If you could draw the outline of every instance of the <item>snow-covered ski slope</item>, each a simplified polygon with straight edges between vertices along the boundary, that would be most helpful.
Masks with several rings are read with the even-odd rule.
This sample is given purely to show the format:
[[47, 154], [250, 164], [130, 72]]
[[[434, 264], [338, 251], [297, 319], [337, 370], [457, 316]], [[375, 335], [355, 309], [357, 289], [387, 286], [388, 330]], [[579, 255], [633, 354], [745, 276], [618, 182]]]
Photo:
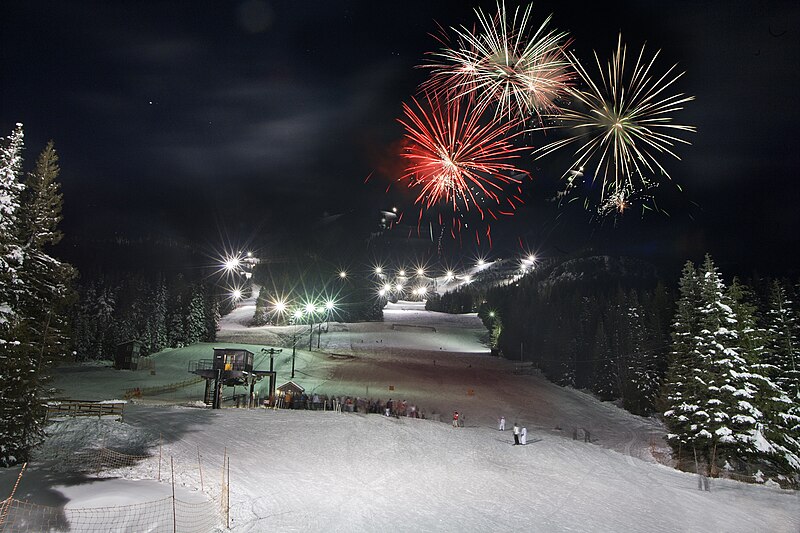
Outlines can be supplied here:
[[[714, 479], [709, 492], [697, 491], [697, 477], [656, 463], [650, 454], [652, 444], [663, 450], [661, 426], [655, 421], [634, 416], [579, 391], [557, 387], [538, 375], [518, 374], [516, 362], [492, 358], [480, 339], [486, 332], [475, 315], [455, 316], [426, 312], [419, 304], [403, 303], [387, 306], [384, 323], [343, 324], [331, 322], [317, 349], [316, 329], [308, 352], [309, 326], [246, 328], [251, 300], [225, 319], [220, 339], [256, 344], [248, 347], [258, 355], [262, 346], [288, 346], [295, 334], [299, 337], [295, 381], [311, 392], [411, 401], [429, 416], [439, 412], [443, 422], [347, 413], [229, 409], [214, 411], [156, 403], [198, 400], [202, 391], [182, 391], [126, 407], [125, 423], [109, 422], [83, 423], [80, 434], [87, 443], [94, 431], [109, 444], [117, 431], [125, 435], [120, 441], [148, 442], [154, 451], [161, 435], [164, 454], [176, 457], [176, 464], [192, 464], [200, 453], [219, 462], [225, 446], [231, 455], [232, 531], [619, 531], [800, 532], [800, 498], [797, 492]], [[149, 379], [182, 380], [189, 360], [210, 357], [210, 344], [156, 355], [156, 375], [104, 369], [74, 373], [57, 382], [71, 397], [114, 397], [122, 387], [112, 384], [114, 375], [138, 375], [144, 387]], [[51, 474], [24, 478], [19, 490], [35, 501], [37, 493], [60, 491], [68, 505], [81, 505], [80, 498], [113, 482], [63, 479]], [[528, 428], [528, 445], [512, 446], [511, 431], [499, 432], [495, 423], [502, 414], [509, 429], [515, 421]], [[275, 359], [280, 383], [289, 379], [291, 349], [285, 348]], [[452, 428], [448, 422], [453, 409], [465, 414], [466, 428]], [[574, 428], [588, 429], [593, 443], [572, 439]], [[192, 487], [193, 471], [180, 472], [177, 479]], [[2, 474], [3, 488], [11, 484], [16, 469]], [[56, 431], [65, 437], [69, 423]], [[269, 359], [261, 359], [260, 368], [268, 368]], [[85, 485], [77, 492], [69, 483]], [[136, 467], [126, 477], [137, 477]], [[71, 446], [62, 438], [60, 448]]]

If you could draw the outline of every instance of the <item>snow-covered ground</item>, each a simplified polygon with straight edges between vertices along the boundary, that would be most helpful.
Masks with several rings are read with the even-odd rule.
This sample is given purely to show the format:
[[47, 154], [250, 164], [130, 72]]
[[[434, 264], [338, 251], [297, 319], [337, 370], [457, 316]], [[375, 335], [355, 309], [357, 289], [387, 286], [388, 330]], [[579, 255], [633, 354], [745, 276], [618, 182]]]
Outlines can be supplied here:
[[[399, 400], [416, 404], [428, 416], [427, 420], [347, 413], [254, 409], [211, 410], [182, 406], [202, 397], [202, 385], [127, 404], [124, 423], [103, 420], [54, 424], [50, 429], [53, 436], [38, 454], [42, 461], [84, 446], [104, 446], [136, 455], [145, 452], [175, 459], [177, 486], [190, 498], [198, 484], [198, 453], [202, 458], [208, 486], [218, 487], [224, 450], [230, 455], [231, 530], [236, 532], [281, 531], [725, 531], [800, 532], [800, 494], [774, 487], [750, 485], [728, 480], [712, 480], [710, 492], [697, 490], [698, 477], [657, 463], [650, 452], [664, 453], [662, 426], [655, 420], [636, 417], [579, 391], [557, 387], [538, 375], [520, 374], [515, 362], [491, 357], [481, 340], [486, 331], [475, 315], [455, 316], [426, 312], [421, 304], [404, 302], [386, 307], [384, 323], [330, 324], [317, 349], [316, 329], [308, 352], [309, 326], [246, 328], [253, 311], [251, 298], [224, 319], [219, 342], [253, 343], [246, 347], [257, 354], [258, 369], [270, 366], [259, 350], [265, 346], [285, 347], [275, 360], [279, 384], [289, 379], [292, 337], [299, 337], [295, 381], [311, 392]], [[113, 473], [126, 479], [106, 480], [59, 472], [43, 463], [32, 465], [23, 477], [16, 498], [66, 507], [89, 507], [102, 494], [104, 504], [152, 501], [162, 496], [152, 490], [155, 467], [152, 459]], [[186, 380], [188, 361], [211, 357], [211, 345], [200, 345], [154, 355], [157, 373], [65, 368], [55, 382], [68, 398], [97, 399], [120, 397], [125, 388]], [[498, 432], [496, 424], [502, 414], [509, 429], [515, 421], [528, 428], [528, 445], [514, 447], [510, 431]], [[0, 472], [0, 487], [8, 494], [19, 468]], [[466, 415], [466, 428], [453, 428], [448, 422], [454, 409]], [[575, 429], [588, 430], [592, 443], [572, 439]]]

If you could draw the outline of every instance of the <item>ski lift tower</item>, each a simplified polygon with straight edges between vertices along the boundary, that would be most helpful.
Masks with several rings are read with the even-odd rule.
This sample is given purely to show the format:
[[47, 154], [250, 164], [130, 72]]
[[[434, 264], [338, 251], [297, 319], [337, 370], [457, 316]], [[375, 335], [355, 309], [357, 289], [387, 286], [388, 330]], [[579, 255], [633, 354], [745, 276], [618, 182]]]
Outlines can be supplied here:
[[213, 359], [204, 359], [190, 363], [188, 371], [201, 377], [205, 380], [204, 402], [211, 405], [213, 409], [219, 409], [221, 405], [221, 392], [223, 386], [249, 385], [249, 395], [248, 406], [253, 407], [254, 389], [256, 383], [265, 377], [270, 377], [270, 382], [275, 383], [275, 372], [271, 370], [255, 370], [253, 366], [254, 354], [247, 349], [221, 348], [214, 348]]

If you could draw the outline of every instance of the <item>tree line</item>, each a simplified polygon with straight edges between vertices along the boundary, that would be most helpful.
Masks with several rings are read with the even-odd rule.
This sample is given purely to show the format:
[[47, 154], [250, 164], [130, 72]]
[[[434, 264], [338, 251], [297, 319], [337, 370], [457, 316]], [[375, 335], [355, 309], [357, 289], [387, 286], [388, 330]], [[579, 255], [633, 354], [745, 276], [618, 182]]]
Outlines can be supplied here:
[[661, 378], [666, 370], [669, 347], [669, 324], [672, 302], [670, 294], [651, 266], [633, 259], [601, 256], [580, 258], [540, 265], [517, 282], [509, 285], [491, 287], [475, 297], [477, 311], [489, 330], [493, 346], [508, 358], [532, 362], [554, 383], [592, 391], [601, 399], [618, 401], [622, 407], [637, 414], [648, 415], [654, 411]]
[[785, 485], [797, 485], [800, 479], [800, 364], [797, 288], [787, 281], [754, 279], [748, 287], [736, 278], [726, 286], [709, 256], [699, 267], [687, 262], [676, 290], [670, 290], [646, 265], [631, 259], [592, 257], [545, 264], [515, 282], [499, 286], [473, 285], [428, 301], [430, 309], [448, 312], [477, 311], [489, 331], [488, 340], [492, 348], [512, 360], [531, 362], [547, 377], [558, 384], [587, 390], [604, 400], [614, 401], [635, 414], [660, 416], [669, 431], [667, 439], [681, 468], [699, 468], [712, 476], [724, 469], [762, 478], [770, 477]]
[[798, 309], [793, 303], [796, 292], [791, 284], [777, 280], [755, 283], [756, 291], [735, 279], [727, 286], [710, 257], [698, 267], [687, 261], [679, 285], [679, 296], [672, 326], [672, 342], [668, 370], [662, 391], [663, 417], [668, 429], [667, 440], [680, 460], [687, 458], [703, 465], [710, 476], [724, 469], [774, 479], [783, 485], [797, 486], [800, 481], [800, 350], [798, 344]]
[[114, 359], [116, 345], [132, 340], [141, 341], [141, 355], [148, 355], [169, 348], [176, 348], [199, 342], [213, 342], [216, 338], [221, 314], [230, 311], [231, 300], [218, 293], [213, 285], [200, 281], [191, 281], [180, 273], [169, 279], [161, 273], [150, 277], [139, 274], [112, 277], [105, 275], [78, 285], [80, 298], [72, 313], [73, 345], [76, 360], [97, 359]]

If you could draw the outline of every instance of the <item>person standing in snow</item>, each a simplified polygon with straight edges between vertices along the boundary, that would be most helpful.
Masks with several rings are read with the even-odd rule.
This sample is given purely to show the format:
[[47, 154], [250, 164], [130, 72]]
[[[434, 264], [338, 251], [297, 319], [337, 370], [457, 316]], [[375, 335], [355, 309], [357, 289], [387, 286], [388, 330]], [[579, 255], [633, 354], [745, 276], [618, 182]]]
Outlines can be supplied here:
[[522, 445], [526, 445], [527, 437], [527, 428], [523, 427], [521, 430], [520, 435], [520, 444]]
[[517, 423], [518, 422], [515, 422], [513, 427], [514, 445], [519, 445], [519, 442], [520, 428]]
[[504, 431], [505, 429], [505, 419], [502, 415], [499, 421], [499, 425], [498, 430], [500, 431]]
[[454, 411], [452, 423], [453, 428], [454, 427], [458, 427], [459, 421], [459, 415], [458, 411]]

